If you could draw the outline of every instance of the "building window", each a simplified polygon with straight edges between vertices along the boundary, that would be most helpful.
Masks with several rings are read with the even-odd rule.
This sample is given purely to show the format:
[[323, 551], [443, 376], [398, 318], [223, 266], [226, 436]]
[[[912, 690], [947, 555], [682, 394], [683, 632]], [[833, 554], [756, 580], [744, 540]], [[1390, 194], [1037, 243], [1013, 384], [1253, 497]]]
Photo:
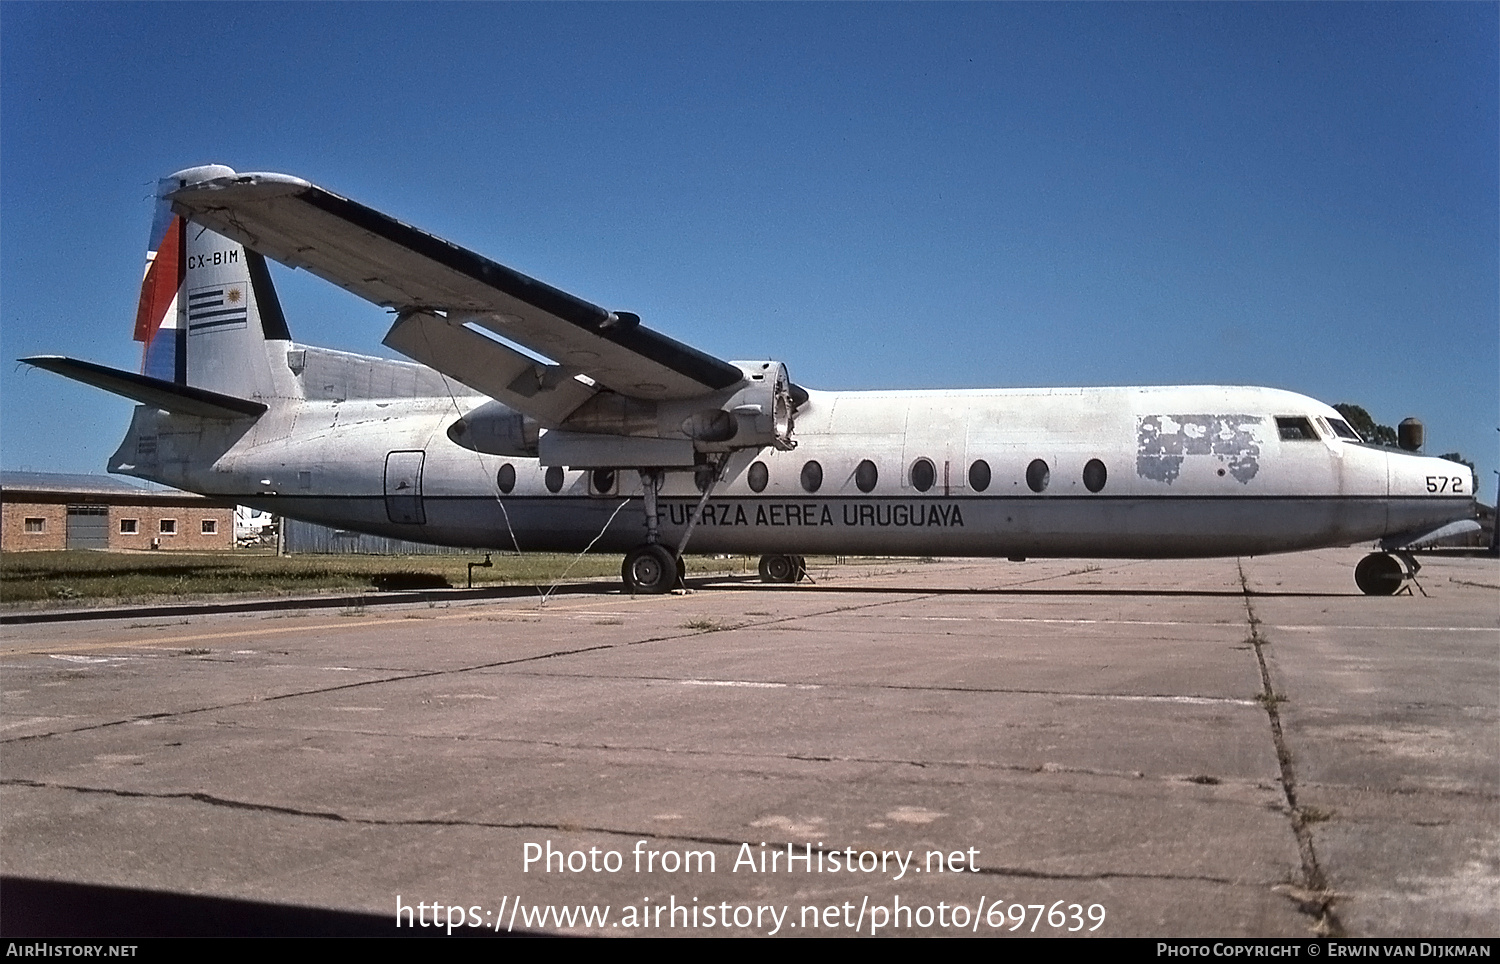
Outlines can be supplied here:
[[201, 534], [206, 535], [215, 535], [217, 532], [217, 524], [216, 520], [203, 520], [201, 524]]
[[119, 522], [119, 532], [123, 535], [134, 535], [138, 533], [138, 520], [134, 519], [121, 519]]
[[175, 519], [161, 519], [159, 525], [159, 532], [164, 535], [176, 535], [176, 524]]
[[25, 532], [33, 534], [45, 533], [46, 529], [46, 522], [45, 518], [35, 517], [27, 517], [25, 520]]

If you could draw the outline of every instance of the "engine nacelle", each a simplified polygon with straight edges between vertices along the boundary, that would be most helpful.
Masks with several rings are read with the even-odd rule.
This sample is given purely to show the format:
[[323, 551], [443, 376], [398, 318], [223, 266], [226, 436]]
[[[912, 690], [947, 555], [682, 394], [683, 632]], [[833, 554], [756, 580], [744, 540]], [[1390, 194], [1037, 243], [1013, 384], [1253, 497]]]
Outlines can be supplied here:
[[500, 456], [534, 458], [538, 453], [539, 425], [535, 420], [511, 409], [497, 401], [489, 401], [475, 408], [448, 427], [447, 436], [456, 444], [481, 453]]
[[[725, 391], [694, 399], [660, 401], [632, 398], [601, 391], [564, 420], [555, 445], [544, 445], [543, 460], [578, 467], [599, 467], [589, 464], [600, 458], [624, 458], [603, 453], [632, 451], [628, 445], [606, 444], [602, 437], [652, 439], [670, 443], [673, 452], [717, 453], [770, 446], [784, 451], [794, 448], [794, 390], [784, 364], [775, 361], [734, 363], [745, 373], [745, 379]], [[599, 464], [613, 466], [676, 464], [634, 460]], [[563, 462], [563, 441], [566, 437], [574, 457]], [[585, 436], [601, 437], [596, 445], [583, 445]], [[657, 448], [641, 448], [642, 458]]]

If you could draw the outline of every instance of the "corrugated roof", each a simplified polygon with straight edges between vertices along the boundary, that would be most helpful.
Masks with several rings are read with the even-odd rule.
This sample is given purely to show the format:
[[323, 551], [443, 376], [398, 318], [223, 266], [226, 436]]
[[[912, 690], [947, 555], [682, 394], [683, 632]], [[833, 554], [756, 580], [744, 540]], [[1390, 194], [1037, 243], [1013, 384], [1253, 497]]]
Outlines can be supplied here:
[[0, 475], [0, 489], [19, 491], [72, 492], [106, 494], [145, 494], [151, 491], [141, 486], [105, 475], [3, 471]]
[[0, 471], [0, 490], [9, 493], [26, 493], [110, 497], [115, 500], [126, 499], [140, 499], [157, 502], [164, 500], [205, 500], [211, 502], [224, 501], [157, 484], [144, 485], [109, 476], [90, 474]]

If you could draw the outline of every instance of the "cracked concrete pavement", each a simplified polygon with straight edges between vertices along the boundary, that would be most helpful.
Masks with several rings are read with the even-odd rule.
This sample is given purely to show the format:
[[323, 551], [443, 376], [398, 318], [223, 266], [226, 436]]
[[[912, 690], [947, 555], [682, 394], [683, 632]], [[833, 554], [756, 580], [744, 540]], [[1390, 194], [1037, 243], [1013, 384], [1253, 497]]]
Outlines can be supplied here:
[[[784, 933], [808, 933], [803, 908], [855, 908], [892, 907], [964, 908], [972, 926], [890, 926], [892, 933], [1009, 933], [1012, 904], [1102, 906], [1101, 936], [1493, 935], [1500, 912], [1500, 577], [1493, 559], [1434, 559], [1421, 573], [1429, 597], [1363, 598], [1352, 587], [1353, 549], [1281, 557], [1177, 562], [980, 561], [892, 562], [829, 567], [798, 588], [726, 580], [682, 596], [636, 597], [594, 592], [337, 610], [136, 618], [5, 627], [0, 735], [0, 867], [9, 882], [48, 882], [353, 914], [393, 924], [397, 900], [479, 908], [487, 923], [503, 905], [611, 905], [609, 925], [548, 924], [531, 930], [658, 934], [663, 927], [615, 926], [660, 904], [790, 907]], [[735, 860], [762, 848], [912, 853], [912, 872], [754, 872]], [[619, 872], [524, 867], [526, 844], [623, 855]], [[636, 846], [714, 854], [713, 872], [633, 871]], [[972, 851], [977, 870], [923, 868], [925, 854]], [[998, 906], [1000, 926], [971, 910]]]

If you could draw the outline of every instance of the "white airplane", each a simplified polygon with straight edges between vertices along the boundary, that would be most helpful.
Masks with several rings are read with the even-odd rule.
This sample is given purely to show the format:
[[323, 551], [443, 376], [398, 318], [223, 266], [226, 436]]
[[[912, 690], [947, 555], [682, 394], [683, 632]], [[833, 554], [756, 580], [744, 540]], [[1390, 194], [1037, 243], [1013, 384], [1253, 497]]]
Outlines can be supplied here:
[[[211, 166], [187, 169], [163, 180], [134, 335], [146, 345], [140, 375], [52, 355], [23, 361], [140, 402], [109, 470], [340, 528], [461, 547], [623, 552], [622, 577], [631, 592], [665, 592], [681, 581], [683, 551], [760, 554], [762, 579], [796, 582], [810, 553], [1011, 557], [1172, 558], [1265, 554], [1381, 540], [1354, 572], [1364, 593], [1393, 594], [1416, 567], [1400, 547], [1474, 513], [1470, 474], [1457, 463], [1366, 445], [1332, 408], [1302, 395], [1267, 388], [1218, 386], [841, 392], [804, 390], [778, 361], [728, 362], [645, 328], [635, 314], [601, 308], [296, 177]], [[263, 258], [305, 269], [396, 313], [384, 343], [413, 361], [391, 361], [294, 343]]]

